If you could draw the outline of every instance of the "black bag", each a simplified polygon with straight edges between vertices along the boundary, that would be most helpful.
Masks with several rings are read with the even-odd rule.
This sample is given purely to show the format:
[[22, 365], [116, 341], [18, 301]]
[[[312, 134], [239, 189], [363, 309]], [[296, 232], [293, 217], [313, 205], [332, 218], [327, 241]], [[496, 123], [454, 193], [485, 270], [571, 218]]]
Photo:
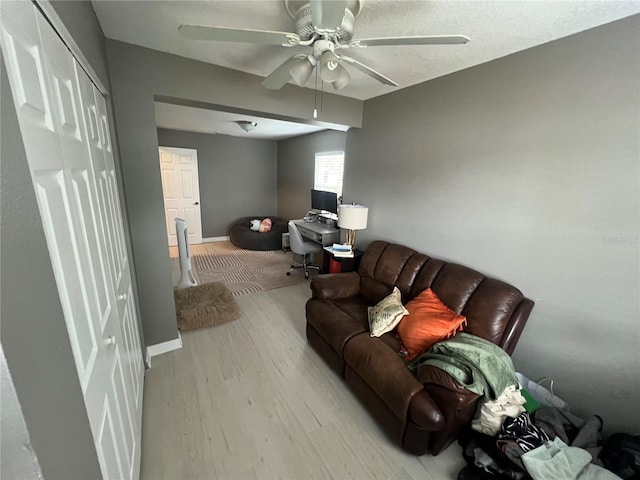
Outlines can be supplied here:
[[[458, 438], [458, 442], [462, 449], [462, 454], [467, 464], [458, 474], [457, 480], [531, 480], [530, 476], [517, 465], [510, 460], [496, 445], [496, 437], [491, 437], [471, 429], [472, 428], [465, 428]], [[474, 449], [478, 448], [491, 457], [495, 463], [486, 469], [476, 465]]]
[[625, 480], [640, 479], [640, 435], [634, 435], [623, 433], [617, 433], [610, 436], [607, 440], [601, 453], [600, 458], [607, 469]]

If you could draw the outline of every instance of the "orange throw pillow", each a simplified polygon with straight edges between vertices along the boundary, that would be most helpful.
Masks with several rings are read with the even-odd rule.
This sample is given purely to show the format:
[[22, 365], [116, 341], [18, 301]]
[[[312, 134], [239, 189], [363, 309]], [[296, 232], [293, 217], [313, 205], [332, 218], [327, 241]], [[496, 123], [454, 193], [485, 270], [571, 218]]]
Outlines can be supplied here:
[[453, 335], [466, 324], [466, 318], [450, 310], [437, 296], [431, 289], [426, 289], [405, 305], [410, 314], [403, 318], [398, 326], [398, 333], [407, 352], [406, 360], [411, 361], [429, 349], [433, 344], [446, 339]]

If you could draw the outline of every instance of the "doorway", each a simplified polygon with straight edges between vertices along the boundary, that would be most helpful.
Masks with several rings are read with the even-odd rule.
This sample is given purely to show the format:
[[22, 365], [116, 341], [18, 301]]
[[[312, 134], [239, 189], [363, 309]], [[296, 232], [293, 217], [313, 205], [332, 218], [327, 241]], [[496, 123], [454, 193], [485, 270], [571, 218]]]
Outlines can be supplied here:
[[183, 218], [187, 224], [188, 244], [202, 244], [202, 232], [198, 173], [197, 150], [193, 149], [170, 147], [159, 147], [159, 155], [168, 242], [168, 246], [177, 246], [177, 240], [175, 218]]

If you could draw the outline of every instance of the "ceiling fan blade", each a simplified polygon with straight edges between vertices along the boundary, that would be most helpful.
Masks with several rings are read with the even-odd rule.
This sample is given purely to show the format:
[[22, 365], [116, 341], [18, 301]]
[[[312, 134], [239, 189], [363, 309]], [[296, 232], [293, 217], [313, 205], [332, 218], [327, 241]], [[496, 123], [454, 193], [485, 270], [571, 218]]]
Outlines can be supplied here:
[[306, 61], [307, 54], [296, 54], [288, 59], [278, 67], [268, 76], [263, 80], [262, 85], [266, 88], [274, 90], [278, 90], [291, 80], [290, 69], [299, 62]]
[[393, 37], [380, 38], [362, 39], [356, 40], [349, 42], [349, 46], [354, 47], [383, 46], [408, 45], [443, 45], [464, 44], [470, 41], [470, 39], [463, 35], [439, 35], [435, 36], [415, 36]]
[[310, 4], [312, 19], [312, 24], [319, 29], [323, 29], [334, 30], [343, 24], [342, 23], [345, 14], [345, 9], [347, 5], [347, 0], [310, 0]]
[[238, 42], [253, 43], [271, 45], [275, 45], [294, 46], [299, 44], [300, 38], [297, 34], [288, 32], [268, 31], [263, 30], [245, 29], [218, 27], [183, 24], [178, 29], [179, 33], [187, 38], [195, 40]]
[[373, 78], [381, 83], [391, 86], [398, 86], [398, 84], [376, 71], [356, 60], [350, 57], [344, 56], [340, 56], [339, 59], [351, 65], [357, 69]]

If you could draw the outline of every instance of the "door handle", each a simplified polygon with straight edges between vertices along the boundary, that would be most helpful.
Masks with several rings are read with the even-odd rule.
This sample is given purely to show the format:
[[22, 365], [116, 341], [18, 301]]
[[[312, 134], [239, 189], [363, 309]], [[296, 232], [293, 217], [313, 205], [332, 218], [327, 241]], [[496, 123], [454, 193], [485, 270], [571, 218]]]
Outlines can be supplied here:
[[194, 202], [194, 205], [199, 205], [199, 202]]

